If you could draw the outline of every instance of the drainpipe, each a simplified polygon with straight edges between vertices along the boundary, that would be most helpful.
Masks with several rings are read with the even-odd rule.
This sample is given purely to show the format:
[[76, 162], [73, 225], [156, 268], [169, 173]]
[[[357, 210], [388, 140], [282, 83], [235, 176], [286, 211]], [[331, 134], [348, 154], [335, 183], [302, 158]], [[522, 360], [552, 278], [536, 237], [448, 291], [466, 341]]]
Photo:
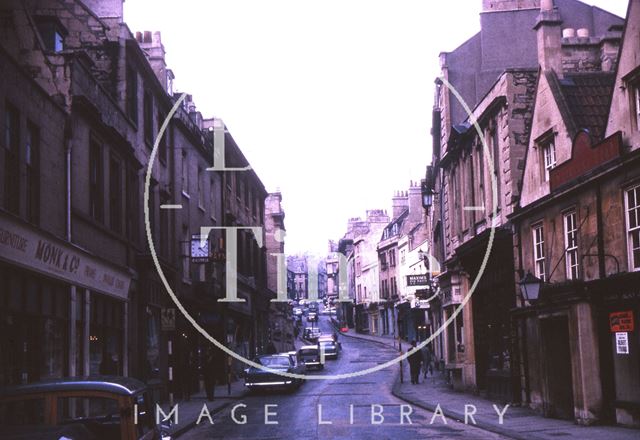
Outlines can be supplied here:
[[66, 119], [64, 138], [66, 161], [66, 208], [65, 212], [66, 230], [65, 237], [68, 242], [71, 242], [72, 237], [71, 222], [71, 167], [72, 145], [73, 145], [72, 138], [71, 118]]
[[597, 250], [598, 256], [599, 274], [599, 278], [602, 279], [606, 278], [605, 255], [603, 231], [602, 197], [600, 183], [596, 187], [596, 209], [597, 231]]

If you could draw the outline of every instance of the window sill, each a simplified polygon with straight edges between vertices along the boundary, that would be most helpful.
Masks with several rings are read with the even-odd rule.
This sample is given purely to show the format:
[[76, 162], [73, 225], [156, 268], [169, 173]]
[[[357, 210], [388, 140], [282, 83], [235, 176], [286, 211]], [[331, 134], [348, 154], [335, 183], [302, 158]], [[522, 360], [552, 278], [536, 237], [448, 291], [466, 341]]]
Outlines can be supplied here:
[[198, 207], [198, 209], [204, 213], [206, 212], [205, 208], [199, 204]]
[[190, 200], [190, 195], [183, 190], [182, 191], [182, 196], [189, 200]]

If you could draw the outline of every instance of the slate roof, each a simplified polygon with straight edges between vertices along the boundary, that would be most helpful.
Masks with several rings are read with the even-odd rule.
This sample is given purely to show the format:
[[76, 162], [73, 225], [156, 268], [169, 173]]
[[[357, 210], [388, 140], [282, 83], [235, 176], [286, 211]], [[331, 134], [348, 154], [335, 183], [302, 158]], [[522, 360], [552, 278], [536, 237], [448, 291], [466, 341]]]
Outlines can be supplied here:
[[562, 97], [566, 110], [571, 121], [567, 126], [573, 128], [571, 135], [575, 136], [578, 130], [587, 129], [593, 141], [601, 141], [604, 137], [615, 80], [615, 74], [611, 72], [570, 73], [558, 81]]

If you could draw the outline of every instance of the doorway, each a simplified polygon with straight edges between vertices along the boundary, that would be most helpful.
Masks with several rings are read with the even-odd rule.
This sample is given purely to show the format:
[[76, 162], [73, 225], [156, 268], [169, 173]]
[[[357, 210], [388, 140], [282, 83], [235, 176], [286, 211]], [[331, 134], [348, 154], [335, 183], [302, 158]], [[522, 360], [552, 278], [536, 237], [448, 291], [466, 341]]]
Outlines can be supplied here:
[[566, 316], [542, 319], [540, 321], [543, 344], [543, 351], [542, 356], [546, 365], [544, 373], [545, 392], [544, 415], [548, 417], [573, 420], [574, 416], [573, 387], [568, 319]]

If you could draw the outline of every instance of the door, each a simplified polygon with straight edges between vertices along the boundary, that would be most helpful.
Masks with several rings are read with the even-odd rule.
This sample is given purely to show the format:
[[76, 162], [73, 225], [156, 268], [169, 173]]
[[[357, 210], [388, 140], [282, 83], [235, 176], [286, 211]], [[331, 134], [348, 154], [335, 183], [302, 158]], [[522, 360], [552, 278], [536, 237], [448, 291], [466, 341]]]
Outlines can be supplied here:
[[549, 417], [574, 420], [573, 387], [569, 338], [568, 318], [564, 316], [540, 320], [543, 344], [542, 358], [546, 364], [544, 375], [545, 388], [544, 415]]

